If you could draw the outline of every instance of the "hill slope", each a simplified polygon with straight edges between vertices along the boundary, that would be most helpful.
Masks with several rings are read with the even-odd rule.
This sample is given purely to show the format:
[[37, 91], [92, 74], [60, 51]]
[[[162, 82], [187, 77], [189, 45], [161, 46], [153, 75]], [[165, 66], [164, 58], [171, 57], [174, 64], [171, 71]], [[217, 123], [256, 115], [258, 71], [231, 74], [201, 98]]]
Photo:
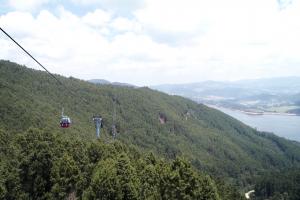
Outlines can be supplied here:
[[119, 142], [105, 144], [101, 141], [95, 141], [83, 142], [78, 139], [71, 140], [51, 131], [41, 131], [37, 129], [30, 129], [17, 135], [10, 135], [0, 130], [0, 199], [6, 200], [23, 199], [38, 199], [51, 200], [80, 199], [88, 200], [93, 199], [114, 199], [118, 200], [159, 199], [165, 200], [170, 199], [228, 200], [235, 199], [243, 199], [237, 191], [219, 182], [217, 184], [210, 178], [198, 172], [188, 163], [182, 159], [178, 158], [171, 162], [167, 162], [162, 159], [158, 159], [152, 154], [141, 154], [134, 148], [126, 146]]
[[[167, 158], [174, 158], [178, 155], [182, 155], [189, 159], [194, 166], [218, 177], [226, 177], [242, 187], [252, 183], [252, 178], [259, 173], [271, 169], [277, 170], [289, 167], [296, 167], [300, 165], [300, 144], [289, 141], [271, 134], [258, 132], [223, 113], [179, 96], [172, 96], [145, 88], [133, 88], [105, 85], [96, 85], [73, 78], [57, 77], [67, 88], [60, 85], [44, 72], [29, 69], [7, 61], [0, 61], [0, 128], [7, 130], [12, 133], [18, 133], [32, 127], [51, 130], [69, 137], [73, 137], [83, 140], [92, 140], [96, 137], [92, 118], [93, 114], [101, 114], [104, 119], [104, 127], [101, 134], [103, 140], [111, 139], [111, 130], [114, 106], [112, 99], [116, 99], [116, 124], [118, 133], [116, 138], [126, 143], [134, 145], [143, 150], [152, 151]], [[62, 106], [64, 107], [65, 113], [71, 117], [74, 123], [70, 129], [60, 129], [58, 123]], [[164, 116], [165, 123], [161, 123], [159, 116]]]

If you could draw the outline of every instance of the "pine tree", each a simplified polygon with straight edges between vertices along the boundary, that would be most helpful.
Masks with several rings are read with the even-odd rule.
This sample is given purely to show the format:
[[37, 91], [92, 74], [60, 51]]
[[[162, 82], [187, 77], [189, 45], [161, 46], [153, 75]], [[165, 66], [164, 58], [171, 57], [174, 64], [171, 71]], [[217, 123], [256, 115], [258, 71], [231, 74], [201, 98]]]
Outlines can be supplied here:
[[54, 162], [53, 167], [51, 173], [51, 180], [54, 185], [53, 186], [51, 191], [55, 199], [66, 199], [66, 197], [70, 194], [75, 192], [76, 194], [76, 186], [79, 181], [80, 183], [81, 176], [80, 171], [76, 163], [72, 157], [65, 153], [62, 158], [60, 158]]

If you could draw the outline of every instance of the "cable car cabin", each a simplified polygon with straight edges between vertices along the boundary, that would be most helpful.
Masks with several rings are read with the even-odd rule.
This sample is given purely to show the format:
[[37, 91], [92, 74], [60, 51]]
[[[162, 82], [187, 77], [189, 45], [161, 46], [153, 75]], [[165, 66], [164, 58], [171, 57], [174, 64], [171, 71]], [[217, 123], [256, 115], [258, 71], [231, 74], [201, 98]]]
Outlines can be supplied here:
[[66, 116], [63, 116], [60, 121], [60, 124], [61, 128], [68, 128], [70, 126], [71, 122], [70, 118]]

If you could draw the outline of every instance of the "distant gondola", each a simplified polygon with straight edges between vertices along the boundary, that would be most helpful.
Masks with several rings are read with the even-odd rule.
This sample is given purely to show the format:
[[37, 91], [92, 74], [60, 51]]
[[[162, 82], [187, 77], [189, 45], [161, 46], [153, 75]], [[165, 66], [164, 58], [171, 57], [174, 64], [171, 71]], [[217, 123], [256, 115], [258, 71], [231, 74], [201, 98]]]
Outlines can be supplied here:
[[61, 128], [66, 128], [70, 127], [71, 122], [70, 118], [66, 116], [62, 116], [61, 121], [60, 119], [60, 124]]
[[69, 128], [71, 123], [71, 119], [67, 116], [64, 116], [63, 111], [64, 113], [64, 109], [62, 107], [62, 113], [60, 123], [60, 127], [63, 128]]

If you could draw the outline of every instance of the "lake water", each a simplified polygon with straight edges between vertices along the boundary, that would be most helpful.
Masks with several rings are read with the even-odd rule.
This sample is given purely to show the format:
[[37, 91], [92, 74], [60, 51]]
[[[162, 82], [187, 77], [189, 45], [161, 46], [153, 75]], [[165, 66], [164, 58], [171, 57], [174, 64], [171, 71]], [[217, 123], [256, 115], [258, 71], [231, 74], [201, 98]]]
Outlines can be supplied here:
[[288, 139], [295, 140], [300, 142], [300, 116], [277, 115], [249, 115], [238, 111], [219, 107], [215, 109], [218, 109], [227, 114], [233, 117], [254, 128], [258, 128], [256, 129], [262, 131], [272, 132], [277, 135]]

